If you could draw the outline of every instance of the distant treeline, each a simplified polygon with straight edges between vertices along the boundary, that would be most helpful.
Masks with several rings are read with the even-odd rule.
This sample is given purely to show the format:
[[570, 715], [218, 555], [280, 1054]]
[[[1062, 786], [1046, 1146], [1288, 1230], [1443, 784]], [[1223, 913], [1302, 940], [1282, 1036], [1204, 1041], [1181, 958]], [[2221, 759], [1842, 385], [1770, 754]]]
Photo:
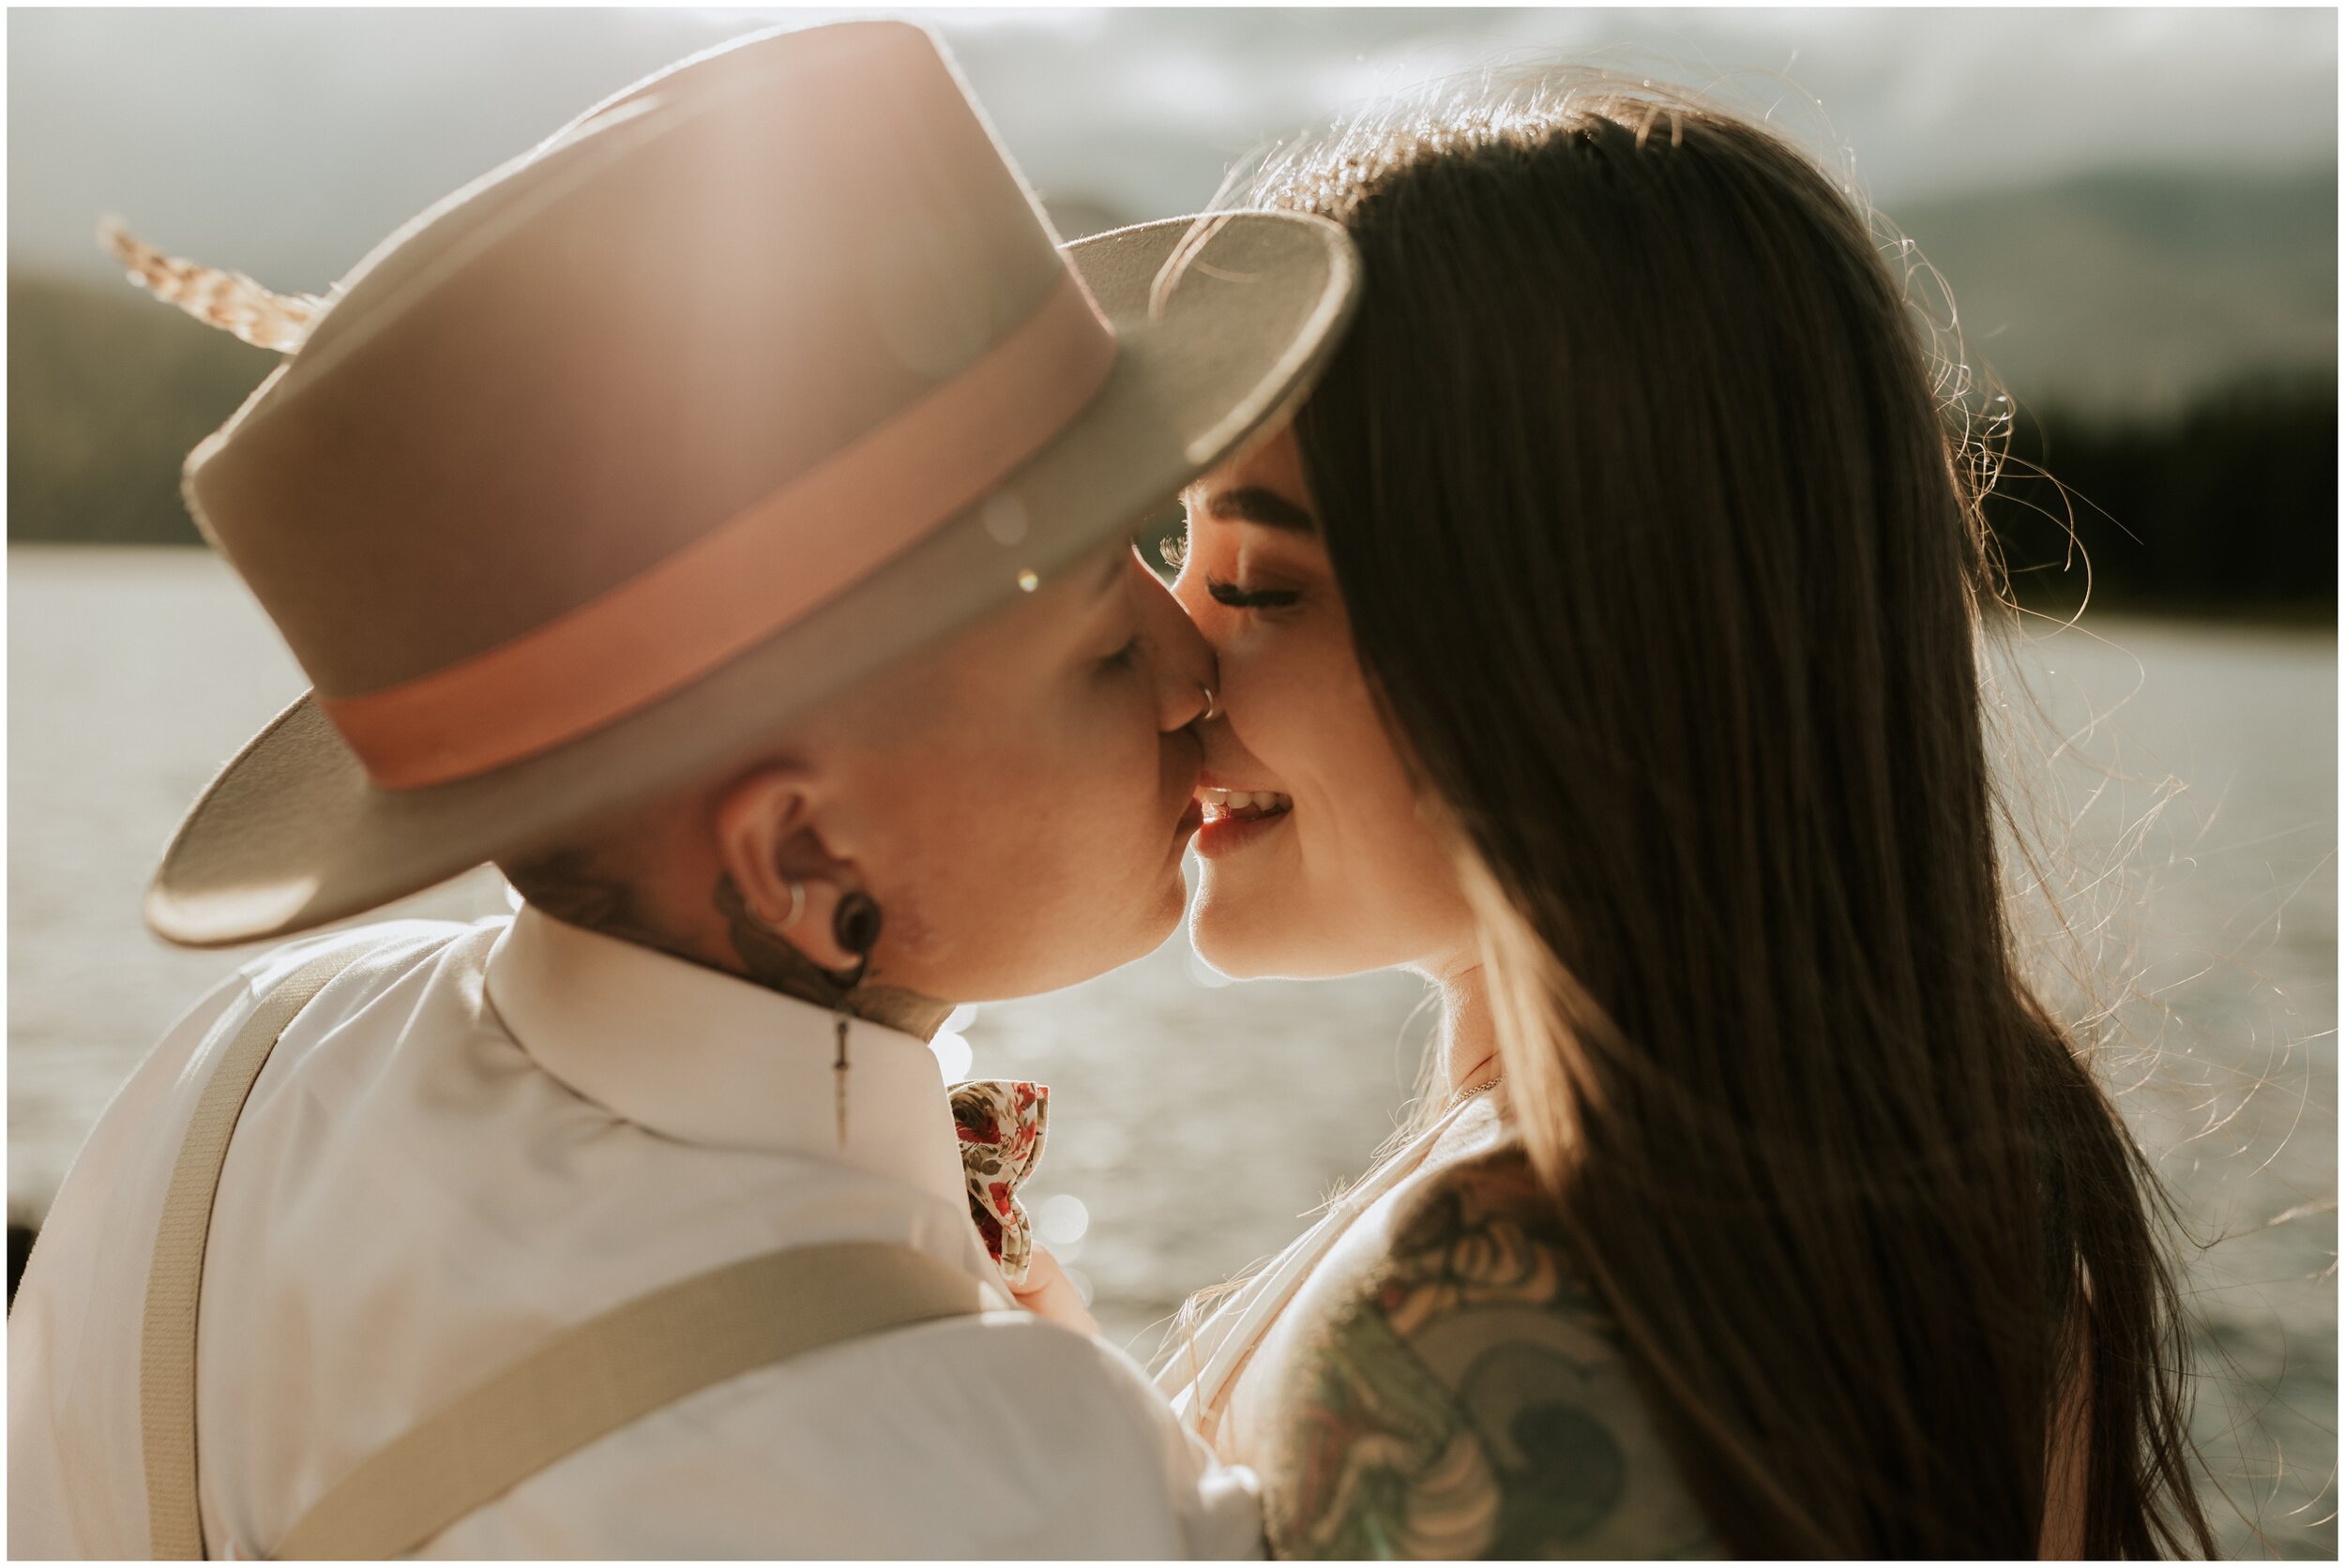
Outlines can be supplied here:
[[179, 495], [180, 467], [187, 452], [227, 419], [280, 359], [136, 294], [128, 284], [104, 286], [11, 273], [8, 284], [8, 535], [11, 541], [159, 544], [201, 544]]
[[[2337, 533], [2336, 382], [2332, 373], [2241, 382], [2201, 396], [2173, 415], [2116, 419], [2055, 407], [2027, 413], [2019, 419], [1989, 514], [2020, 598], [2040, 608], [2069, 609], [2083, 596], [2088, 560], [2094, 603], [2104, 607], [2264, 613], [2281, 608], [2334, 614]], [[183, 455], [231, 414], [278, 360], [131, 294], [50, 279], [11, 277], [9, 283], [8, 535], [14, 541], [198, 544], [177, 492]]]
[[2016, 420], [2005, 462], [1986, 509], [2018, 598], [2033, 608], [2067, 611], [2089, 593], [2095, 606], [2162, 611], [2246, 612], [2283, 609], [2333, 614], [2338, 561], [2337, 397], [2333, 376], [2253, 379], [2203, 394], [2173, 416], [2113, 420], [2051, 408]]

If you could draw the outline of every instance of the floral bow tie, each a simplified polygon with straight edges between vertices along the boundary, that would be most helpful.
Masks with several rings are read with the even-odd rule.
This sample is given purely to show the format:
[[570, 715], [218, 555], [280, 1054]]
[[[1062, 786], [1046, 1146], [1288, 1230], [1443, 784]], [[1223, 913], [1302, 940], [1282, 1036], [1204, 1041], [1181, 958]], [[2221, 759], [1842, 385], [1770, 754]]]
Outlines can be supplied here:
[[1017, 1186], [1033, 1171], [1041, 1152], [1049, 1095], [1047, 1086], [1023, 1081], [975, 1080], [955, 1084], [949, 1091], [973, 1218], [992, 1257], [1012, 1285], [1024, 1283], [1032, 1252], [1032, 1230], [1026, 1212], [1016, 1197]]

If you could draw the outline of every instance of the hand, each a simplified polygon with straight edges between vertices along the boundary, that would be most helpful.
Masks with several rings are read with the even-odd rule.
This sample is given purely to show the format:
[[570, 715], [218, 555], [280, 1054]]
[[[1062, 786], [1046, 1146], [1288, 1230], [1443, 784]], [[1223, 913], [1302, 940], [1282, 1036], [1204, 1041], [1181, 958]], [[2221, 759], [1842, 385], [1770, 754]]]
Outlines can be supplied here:
[[1099, 1327], [1086, 1309], [1080, 1294], [1047, 1246], [1037, 1243], [1033, 1247], [1024, 1285], [1012, 1287], [1012, 1293], [1019, 1304], [1038, 1317], [1083, 1334], [1097, 1335]]

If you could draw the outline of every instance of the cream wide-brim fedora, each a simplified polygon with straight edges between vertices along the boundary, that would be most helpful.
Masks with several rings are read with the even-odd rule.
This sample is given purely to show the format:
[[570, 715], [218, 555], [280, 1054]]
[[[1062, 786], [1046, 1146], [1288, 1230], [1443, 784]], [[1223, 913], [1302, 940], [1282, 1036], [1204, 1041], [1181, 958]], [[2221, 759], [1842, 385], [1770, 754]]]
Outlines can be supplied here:
[[288, 362], [189, 460], [185, 493], [200, 525], [260, 598], [313, 684], [203, 792], [166, 852], [144, 903], [150, 927], [174, 943], [213, 947], [291, 934], [368, 912], [495, 859], [524, 855], [606, 813], [756, 758], [808, 707], [980, 620], [1118, 536], [1299, 402], [1337, 345], [1356, 294], [1354, 251], [1337, 225], [1297, 215], [1245, 212], [1144, 224], [1061, 247], [930, 34], [901, 23], [855, 23], [753, 37], [695, 57], [618, 96], [394, 234], [344, 280]]

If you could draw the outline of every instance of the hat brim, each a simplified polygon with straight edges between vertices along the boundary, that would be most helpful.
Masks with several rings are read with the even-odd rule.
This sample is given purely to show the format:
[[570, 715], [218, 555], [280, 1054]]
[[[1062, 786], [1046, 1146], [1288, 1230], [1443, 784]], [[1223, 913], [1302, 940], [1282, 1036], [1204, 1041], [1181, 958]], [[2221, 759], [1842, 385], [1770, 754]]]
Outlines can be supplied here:
[[[601, 815], [754, 757], [809, 706], [1015, 601], [1023, 571], [1046, 580], [1121, 534], [1296, 405], [1338, 344], [1356, 296], [1354, 249], [1341, 229], [1318, 218], [1278, 213], [1235, 213], [1137, 225], [1066, 248], [1119, 337], [1119, 355], [1107, 384], [1051, 444], [1001, 482], [1022, 506], [1023, 532], [988, 525], [981, 507], [958, 517], [818, 611], [714, 672], [596, 733], [485, 776], [400, 792], [379, 789], [309, 694], [293, 703], [222, 769], [189, 811], [166, 852], [144, 901], [149, 927], [182, 946], [216, 947], [294, 934], [372, 910], [500, 858], [529, 853]], [[1158, 310], [1151, 296], [1177, 247], [1203, 236]]]

